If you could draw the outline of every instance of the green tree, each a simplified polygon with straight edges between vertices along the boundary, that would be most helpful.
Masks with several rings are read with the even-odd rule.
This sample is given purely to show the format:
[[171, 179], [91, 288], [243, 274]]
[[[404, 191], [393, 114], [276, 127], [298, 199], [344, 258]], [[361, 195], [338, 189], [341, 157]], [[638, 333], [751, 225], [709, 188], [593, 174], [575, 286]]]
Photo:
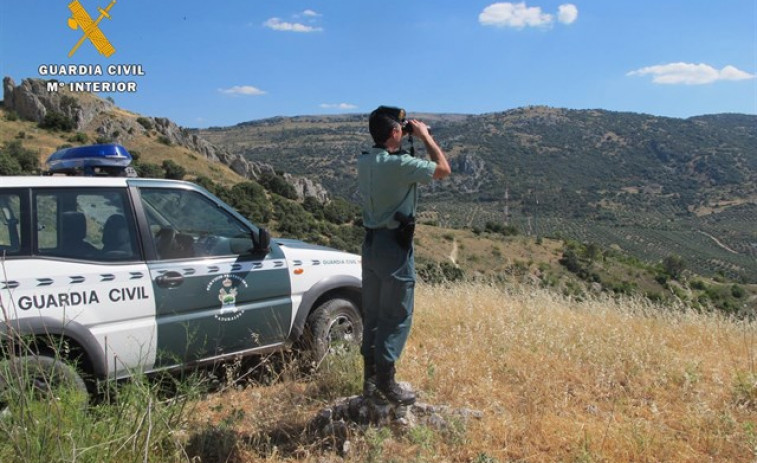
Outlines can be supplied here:
[[292, 200], [298, 199], [297, 193], [294, 187], [290, 184], [280, 175], [266, 173], [260, 176], [259, 181], [265, 188], [271, 192]]
[[275, 217], [278, 223], [276, 227], [283, 235], [301, 239], [305, 238], [311, 233], [317, 231], [318, 225], [311, 214], [307, 213], [300, 204], [277, 195], [273, 195], [273, 200], [275, 212]]
[[37, 156], [33, 151], [28, 149], [23, 146], [20, 140], [14, 140], [5, 143], [0, 154], [0, 175], [7, 175], [36, 174], [39, 170], [39, 161]]
[[11, 156], [5, 153], [0, 153], [0, 175], [8, 176], [11, 175], [20, 175], [22, 172], [21, 168], [17, 160]]
[[663, 259], [662, 264], [663, 269], [670, 277], [677, 280], [685, 269], [685, 261], [681, 256], [677, 255], [669, 255]]
[[235, 184], [228, 192], [228, 196], [224, 199], [239, 212], [253, 222], [260, 225], [269, 223], [273, 215], [271, 204], [267, 197], [265, 189], [259, 183], [252, 181]]
[[55, 131], [61, 131], [68, 132], [73, 130], [76, 126], [73, 120], [69, 117], [59, 112], [53, 111], [49, 111], [45, 116], [43, 120], [38, 124], [40, 128]]
[[324, 218], [330, 222], [337, 224], [343, 224], [354, 220], [360, 211], [358, 207], [341, 198], [335, 198], [323, 207], [323, 212]]

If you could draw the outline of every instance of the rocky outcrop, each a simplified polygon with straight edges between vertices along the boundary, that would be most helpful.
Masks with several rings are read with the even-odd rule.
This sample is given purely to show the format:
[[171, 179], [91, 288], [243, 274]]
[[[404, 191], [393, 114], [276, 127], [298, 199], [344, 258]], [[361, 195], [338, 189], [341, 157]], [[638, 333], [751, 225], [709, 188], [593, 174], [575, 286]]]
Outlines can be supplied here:
[[303, 199], [306, 197], [313, 197], [322, 203], [329, 202], [329, 195], [326, 189], [319, 183], [311, 180], [305, 177], [299, 177], [286, 173], [283, 176], [286, 181], [293, 186], [298, 196], [298, 198]]
[[66, 91], [56, 91], [52, 92], [47, 90], [47, 81], [40, 79], [24, 79], [20, 85], [16, 86], [13, 80], [9, 77], [3, 78], [4, 107], [17, 113], [21, 118], [37, 122], [42, 122], [48, 113], [57, 112], [71, 119], [74, 123], [77, 130], [83, 129], [100, 113], [113, 109], [114, 105], [109, 101], [98, 98], [79, 99], [72, 96]]
[[[248, 160], [240, 155], [231, 153], [210, 143], [195, 132], [181, 127], [169, 119], [161, 117], [138, 117], [132, 118], [114, 115], [115, 104], [91, 94], [72, 94], [64, 90], [48, 92], [46, 79], [24, 79], [18, 87], [10, 77], [5, 77], [3, 81], [4, 101], [5, 108], [16, 113], [21, 118], [39, 123], [43, 121], [48, 113], [57, 112], [73, 120], [76, 130], [90, 130], [107, 139], [122, 143], [127, 142], [137, 134], [155, 132], [163, 143], [180, 146], [200, 154], [209, 161], [225, 164], [240, 176], [250, 179], [259, 179], [262, 174], [276, 174], [272, 165]], [[327, 202], [329, 198], [327, 191], [322, 185], [308, 178], [284, 174], [284, 179], [294, 187], [300, 200], [306, 197], [314, 197], [321, 202]]]
[[454, 186], [457, 191], [465, 193], [477, 193], [481, 188], [487, 175], [485, 161], [477, 155], [469, 153], [463, 153], [454, 158], [450, 159], [451, 168], [456, 175], [450, 177], [449, 183]]
[[460, 155], [453, 161], [453, 165], [452, 167], [455, 172], [477, 176], [481, 175], [485, 169], [485, 163], [481, 158], [473, 154], [465, 153]]

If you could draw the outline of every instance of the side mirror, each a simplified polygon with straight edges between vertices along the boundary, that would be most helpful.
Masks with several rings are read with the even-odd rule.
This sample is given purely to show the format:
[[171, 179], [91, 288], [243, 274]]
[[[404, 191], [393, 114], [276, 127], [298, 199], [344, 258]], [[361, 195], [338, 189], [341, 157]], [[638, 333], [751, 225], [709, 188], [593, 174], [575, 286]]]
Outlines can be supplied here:
[[265, 228], [260, 228], [257, 241], [255, 243], [255, 247], [253, 251], [256, 253], [267, 254], [270, 252], [270, 247], [271, 239], [270, 232]]

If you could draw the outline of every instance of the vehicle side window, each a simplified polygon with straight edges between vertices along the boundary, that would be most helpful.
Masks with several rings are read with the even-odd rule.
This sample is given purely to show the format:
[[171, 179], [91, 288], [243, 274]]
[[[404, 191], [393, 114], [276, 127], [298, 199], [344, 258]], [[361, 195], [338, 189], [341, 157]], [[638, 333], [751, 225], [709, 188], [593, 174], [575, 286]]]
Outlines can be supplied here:
[[7, 191], [7, 192], [0, 191], [0, 257], [17, 255], [21, 252], [22, 244], [21, 220], [22, 212], [25, 208], [22, 208], [22, 195], [18, 192]]
[[46, 256], [109, 262], [134, 260], [139, 258], [139, 251], [136, 238], [136, 230], [126, 195], [125, 190], [86, 189], [78, 190], [67, 189], [62, 190], [39, 189], [34, 195], [34, 210], [37, 235], [37, 250], [40, 255]]
[[141, 197], [158, 259], [173, 259], [229, 255], [236, 254], [240, 249], [251, 250], [253, 246], [251, 230], [227, 211], [217, 205], [207, 197], [195, 191], [178, 189], [156, 188], [141, 188]]

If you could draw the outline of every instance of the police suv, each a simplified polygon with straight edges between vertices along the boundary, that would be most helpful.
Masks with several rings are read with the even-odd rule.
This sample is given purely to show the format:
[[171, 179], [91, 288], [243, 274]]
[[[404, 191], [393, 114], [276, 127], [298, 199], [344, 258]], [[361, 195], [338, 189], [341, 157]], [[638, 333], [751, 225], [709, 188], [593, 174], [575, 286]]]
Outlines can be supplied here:
[[[5, 362], [23, 362], [39, 375], [56, 375], [84, 388], [84, 379], [124, 378], [140, 372], [182, 368], [280, 349], [306, 338], [317, 359], [326, 354], [334, 341], [359, 342], [363, 330], [360, 311], [361, 273], [360, 256], [294, 240], [272, 238], [264, 228], [259, 228], [203, 188], [189, 182], [138, 178], [128, 175], [131, 156], [122, 146], [110, 144], [71, 148], [54, 153], [47, 162], [51, 172], [70, 174], [32, 177], [0, 177], [0, 351]], [[8, 381], [8, 368], [3, 368], [0, 385]]]

